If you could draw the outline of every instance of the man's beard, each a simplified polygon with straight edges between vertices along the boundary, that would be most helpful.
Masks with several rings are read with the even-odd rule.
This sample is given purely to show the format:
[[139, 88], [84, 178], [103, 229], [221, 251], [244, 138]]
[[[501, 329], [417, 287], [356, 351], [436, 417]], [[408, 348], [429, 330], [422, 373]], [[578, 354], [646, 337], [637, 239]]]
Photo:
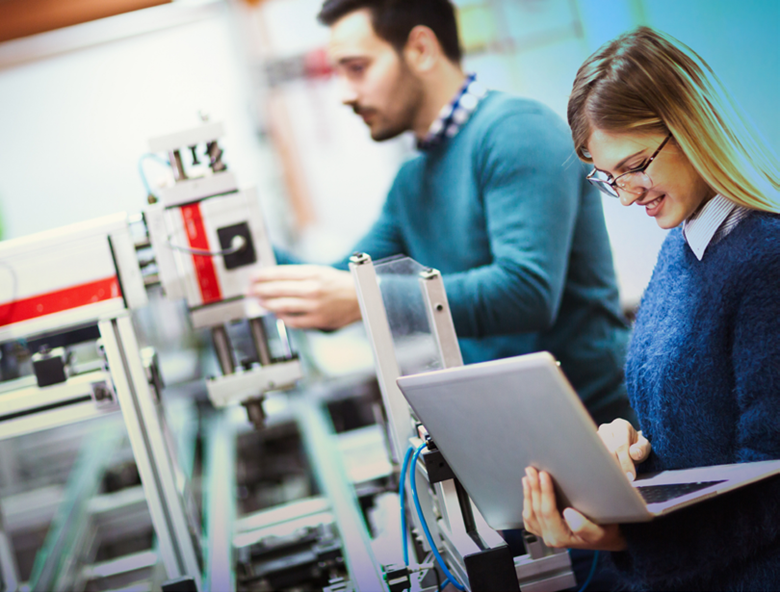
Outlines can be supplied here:
[[[371, 137], [375, 141], [380, 142], [394, 138], [405, 132], [413, 129], [414, 122], [423, 103], [423, 88], [420, 82], [402, 61], [401, 66], [401, 72], [395, 85], [393, 95], [396, 105], [400, 105], [400, 109], [395, 112], [391, 120], [378, 112], [380, 126], [370, 128]], [[360, 109], [355, 107], [355, 112], [359, 113]]]

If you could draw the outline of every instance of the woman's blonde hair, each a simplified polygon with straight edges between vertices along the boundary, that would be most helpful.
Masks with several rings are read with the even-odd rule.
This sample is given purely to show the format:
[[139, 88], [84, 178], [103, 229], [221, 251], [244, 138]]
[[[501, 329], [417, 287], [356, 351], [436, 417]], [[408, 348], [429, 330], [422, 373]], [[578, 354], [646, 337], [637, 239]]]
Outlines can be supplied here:
[[568, 105], [568, 119], [577, 153], [582, 160], [591, 161], [586, 145], [594, 129], [610, 132], [671, 133], [677, 144], [708, 185], [733, 202], [757, 210], [780, 212], [780, 168], [777, 157], [763, 141], [710, 68], [695, 52], [674, 38], [646, 27], [640, 27], [606, 44], [589, 57], [578, 71]]

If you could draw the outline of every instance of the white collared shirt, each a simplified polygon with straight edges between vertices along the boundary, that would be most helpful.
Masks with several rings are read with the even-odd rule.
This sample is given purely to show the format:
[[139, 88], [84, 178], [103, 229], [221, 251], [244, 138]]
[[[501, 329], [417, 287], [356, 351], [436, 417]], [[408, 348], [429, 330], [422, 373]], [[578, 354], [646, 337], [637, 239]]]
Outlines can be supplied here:
[[735, 203], [718, 194], [710, 200], [695, 214], [683, 223], [683, 235], [698, 260], [702, 259], [705, 251], [709, 245], [719, 241], [733, 230], [738, 224], [751, 210]]

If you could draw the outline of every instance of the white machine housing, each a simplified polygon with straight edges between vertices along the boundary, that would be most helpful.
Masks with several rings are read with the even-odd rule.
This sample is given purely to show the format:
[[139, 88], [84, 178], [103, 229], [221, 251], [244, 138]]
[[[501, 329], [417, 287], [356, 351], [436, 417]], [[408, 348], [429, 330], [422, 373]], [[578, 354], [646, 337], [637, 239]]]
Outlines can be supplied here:
[[0, 242], [0, 343], [52, 331], [62, 327], [86, 324], [115, 316], [122, 311], [147, 305], [147, 296], [125, 213], [120, 213], [15, 239]]
[[[211, 328], [223, 376], [207, 379], [209, 398], [218, 407], [259, 398], [265, 391], [292, 387], [302, 375], [301, 365], [290, 350], [284, 325], [276, 322], [286, 348], [286, 360], [272, 360], [269, 355], [261, 318], [268, 314], [255, 299], [244, 296], [252, 274], [259, 267], [276, 265], [255, 188], [240, 190], [233, 175], [221, 163], [217, 140], [225, 133], [221, 123], [206, 123], [200, 127], [151, 139], [149, 145], [151, 152], [167, 152], [176, 183], [160, 189], [158, 201], [146, 209], [145, 216], [163, 290], [169, 299], [185, 299], [194, 328]], [[249, 368], [236, 367], [224, 324], [244, 319], [250, 319], [260, 364]], [[206, 144], [206, 156], [214, 150], [220, 166], [200, 167], [197, 177], [189, 178], [181, 159], [182, 148], [190, 148], [195, 159], [197, 147]], [[232, 256], [230, 238], [239, 233], [246, 242], [244, 257], [238, 264], [227, 262]]]

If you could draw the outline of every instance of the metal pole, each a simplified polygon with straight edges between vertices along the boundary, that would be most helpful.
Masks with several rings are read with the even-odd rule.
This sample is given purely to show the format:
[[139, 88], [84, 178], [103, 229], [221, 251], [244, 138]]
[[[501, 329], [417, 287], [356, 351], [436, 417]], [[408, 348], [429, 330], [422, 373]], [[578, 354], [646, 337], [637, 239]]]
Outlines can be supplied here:
[[15, 558], [14, 553], [9, 540], [3, 528], [2, 517], [2, 511], [0, 508], [0, 589], [4, 592], [14, 592], [18, 589], [19, 581], [18, 571]]
[[223, 375], [229, 375], [235, 373], [235, 363], [233, 359], [232, 348], [227, 330], [224, 325], [216, 325], [211, 330], [213, 343], [219, 364]]
[[207, 545], [206, 584], [205, 589], [209, 592], [221, 592], [235, 589], [235, 581], [233, 547], [232, 541], [236, 511], [235, 481], [236, 435], [226, 410], [218, 410], [208, 419], [207, 438], [206, 474], [208, 485], [206, 496], [206, 535]]
[[267, 336], [262, 318], [254, 318], [249, 320], [250, 330], [252, 338], [258, 357], [260, 364], [264, 366], [271, 364], [271, 359]]

